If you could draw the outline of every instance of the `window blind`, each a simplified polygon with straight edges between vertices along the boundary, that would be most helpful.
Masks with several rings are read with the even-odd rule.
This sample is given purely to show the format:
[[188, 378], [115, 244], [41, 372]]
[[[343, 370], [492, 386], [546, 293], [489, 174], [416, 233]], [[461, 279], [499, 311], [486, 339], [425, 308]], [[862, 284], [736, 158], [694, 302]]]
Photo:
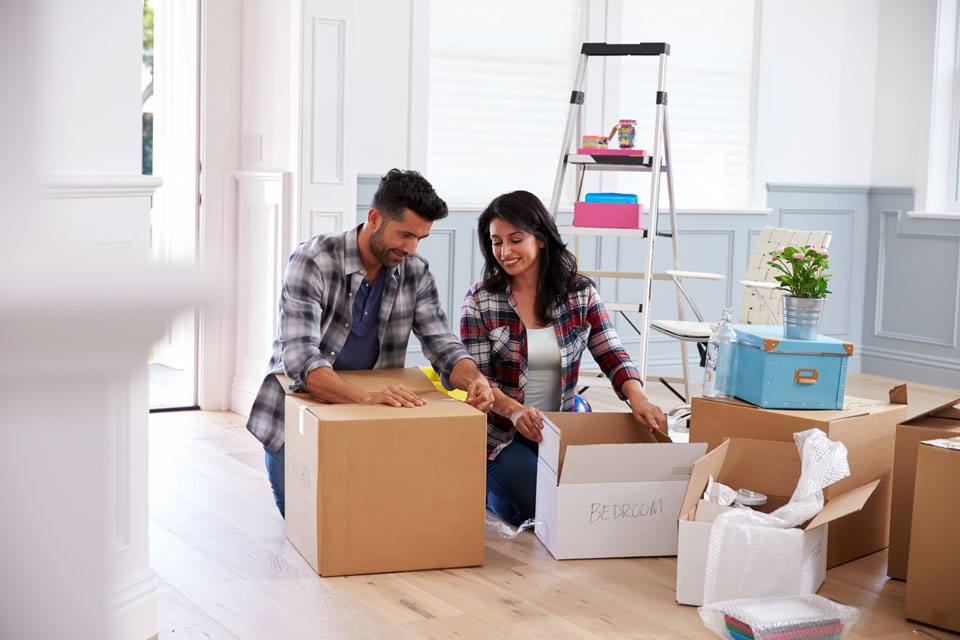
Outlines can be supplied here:
[[[751, 182], [755, 27], [755, 0], [660, 0], [654, 1], [624, 0], [622, 17], [622, 42], [667, 42], [672, 45], [666, 72], [671, 149], [678, 208], [742, 208], [750, 205]], [[621, 67], [620, 117], [637, 119], [637, 146], [652, 151], [657, 65], [649, 59], [624, 58]], [[619, 178], [618, 185], [626, 186], [626, 180]]]
[[480, 2], [473, 0], [432, 0], [430, 11], [430, 57], [428, 110], [427, 177], [451, 207], [483, 207], [498, 194], [517, 189], [527, 189], [537, 194], [548, 206], [580, 44], [580, 0], [496, 0]]

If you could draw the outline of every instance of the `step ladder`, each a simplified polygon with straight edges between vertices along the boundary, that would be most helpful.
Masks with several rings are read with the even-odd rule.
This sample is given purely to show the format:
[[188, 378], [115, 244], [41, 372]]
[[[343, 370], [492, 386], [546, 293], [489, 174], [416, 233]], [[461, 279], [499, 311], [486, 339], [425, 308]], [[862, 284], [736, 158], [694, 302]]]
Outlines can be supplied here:
[[[550, 204], [550, 213], [556, 220], [568, 165], [575, 169], [575, 201], [580, 199], [586, 171], [651, 172], [646, 229], [587, 228], [559, 225], [560, 234], [574, 237], [574, 253], [580, 262], [580, 238], [585, 237], [643, 238], [645, 246], [643, 270], [633, 272], [580, 269], [582, 274], [591, 278], [620, 278], [641, 280], [643, 292], [641, 302], [605, 302], [608, 311], [620, 313], [640, 336], [640, 350], [637, 365], [645, 387], [648, 339], [650, 327], [652, 286], [654, 280], [668, 280], [678, 284], [675, 274], [679, 269], [677, 226], [668, 125], [668, 96], [665, 84], [666, 63], [670, 53], [670, 45], [666, 43], [613, 44], [603, 43], [583, 43], [580, 55], [569, 106]], [[616, 156], [583, 154], [576, 152], [583, 130], [584, 88], [588, 63], [591, 57], [640, 56], [657, 58], [659, 65], [657, 85], [654, 136], [651, 156]], [[657, 377], [661, 382], [685, 403], [690, 403], [689, 377], [686, 342], [678, 341], [681, 353], [682, 377]], [[658, 273], [653, 271], [654, 250], [657, 238], [670, 238], [674, 271]], [[666, 176], [669, 216], [669, 230], [661, 230], [659, 221], [661, 176]], [[584, 372], [577, 387], [602, 386], [605, 377], [595, 372]], [[684, 320], [684, 298], [681, 287], [675, 287], [677, 295], [677, 319]], [[636, 324], [626, 313], [638, 314], [641, 320]], [[674, 385], [683, 386], [681, 394]]]

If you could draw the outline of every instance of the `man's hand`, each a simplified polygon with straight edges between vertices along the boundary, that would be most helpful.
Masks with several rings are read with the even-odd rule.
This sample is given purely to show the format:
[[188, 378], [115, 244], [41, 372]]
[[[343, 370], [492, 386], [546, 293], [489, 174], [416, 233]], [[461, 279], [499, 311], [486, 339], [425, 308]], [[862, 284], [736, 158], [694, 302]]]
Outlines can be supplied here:
[[543, 427], [543, 416], [539, 409], [532, 407], [521, 406], [521, 409], [512, 414], [511, 420], [518, 432], [528, 439], [534, 442], [541, 442], [542, 438], [541, 431]]
[[387, 386], [383, 391], [372, 393], [368, 393], [365, 404], [381, 404], [396, 407], [405, 407], [424, 406], [426, 402], [404, 386], [397, 384]]
[[485, 377], [479, 375], [468, 385], [466, 403], [478, 410], [483, 412], [487, 412], [493, 407], [494, 399], [494, 395], [489, 383]]

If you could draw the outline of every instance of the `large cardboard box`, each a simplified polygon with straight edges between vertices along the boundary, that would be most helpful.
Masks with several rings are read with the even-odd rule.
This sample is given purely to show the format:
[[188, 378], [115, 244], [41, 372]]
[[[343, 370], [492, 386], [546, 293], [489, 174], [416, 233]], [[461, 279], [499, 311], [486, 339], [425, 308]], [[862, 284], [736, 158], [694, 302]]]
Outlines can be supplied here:
[[[676, 598], [678, 603], [698, 606], [703, 604], [707, 557], [714, 516], [731, 508], [707, 503], [701, 499], [711, 478], [734, 489], [750, 489], [767, 495], [769, 501], [758, 510], [770, 512], [788, 503], [800, 477], [801, 464], [795, 443], [735, 438], [724, 442], [696, 462], [683, 501], [679, 518]], [[802, 545], [796, 545], [790, 529], [770, 530], [770, 536], [783, 536], [780, 554], [786, 565], [795, 564], [788, 554], [801, 554], [797, 563], [803, 569], [797, 574], [784, 574], [777, 565], [763, 564], [757, 567], [757, 580], [745, 585], [742, 597], [766, 595], [798, 595], [815, 593], [825, 580], [827, 556], [825, 550], [829, 544], [828, 529], [835, 527], [840, 519], [862, 509], [881, 481], [874, 481], [829, 498], [820, 512], [800, 528], [803, 532]], [[774, 584], [780, 587], [779, 593], [749, 593], [750, 588], [769, 588]], [[744, 562], [750, 562], [750, 549], [744, 549]]]
[[931, 625], [960, 632], [960, 524], [960, 512], [957, 508], [957, 492], [960, 485], [960, 436], [948, 439], [925, 441], [919, 448], [906, 589], [905, 610], [906, 617]]
[[827, 556], [827, 567], [833, 567], [888, 547], [890, 508], [896, 425], [906, 419], [906, 399], [892, 394], [889, 403], [846, 396], [843, 410], [777, 410], [763, 409], [738, 400], [721, 400], [694, 398], [692, 406], [690, 442], [706, 442], [711, 451], [726, 438], [748, 438], [788, 442], [793, 443], [793, 434], [811, 428], [820, 428], [832, 440], [844, 443], [847, 448], [851, 476], [826, 489], [825, 498], [830, 499], [874, 480], [882, 481], [861, 511], [832, 525]]
[[653, 434], [639, 425], [630, 413], [547, 413], [538, 455], [535, 533], [556, 559], [651, 556], [674, 556], [677, 548], [677, 520], [683, 495], [694, 463], [707, 450], [704, 444], [677, 444], [661, 433]]
[[894, 464], [888, 558], [888, 577], [906, 580], [907, 574], [918, 450], [921, 441], [960, 435], [960, 409], [953, 408], [960, 400], [957, 398], [942, 406], [897, 426]]
[[431, 382], [417, 369], [339, 373], [340, 377], [371, 391], [396, 383], [406, 386], [428, 401], [424, 407], [396, 408], [380, 405], [339, 405], [319, 403], [301, 394], [288, 394], [285, 409], [285, 535], [318, 574], [328, 576], [470, 566], [483, 564], [486, 464], [486, 420], [484, 414], [435, 390]]

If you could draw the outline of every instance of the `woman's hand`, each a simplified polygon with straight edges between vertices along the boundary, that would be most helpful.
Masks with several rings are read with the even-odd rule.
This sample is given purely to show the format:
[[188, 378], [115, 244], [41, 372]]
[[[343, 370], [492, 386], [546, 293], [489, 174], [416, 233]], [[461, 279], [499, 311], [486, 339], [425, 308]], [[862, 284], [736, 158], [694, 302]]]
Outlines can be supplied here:
[[622, 392], [627, 396], [634, 418], [643, 426], [652, 432], [659, 431], [667, 435], [668, 429], [666, 416], [662, 410], [647, 399], [640, 383], [636, 380], [629, 380], [622, 386]]
[[532, 407], [521, 406], [520, 409], [511, 414], [510, 418], [518, 432], [528, 439], [534, 442], [541, 442], [542, 438], [541, 431], [543, 427], [543, 414], [539, 409]]

